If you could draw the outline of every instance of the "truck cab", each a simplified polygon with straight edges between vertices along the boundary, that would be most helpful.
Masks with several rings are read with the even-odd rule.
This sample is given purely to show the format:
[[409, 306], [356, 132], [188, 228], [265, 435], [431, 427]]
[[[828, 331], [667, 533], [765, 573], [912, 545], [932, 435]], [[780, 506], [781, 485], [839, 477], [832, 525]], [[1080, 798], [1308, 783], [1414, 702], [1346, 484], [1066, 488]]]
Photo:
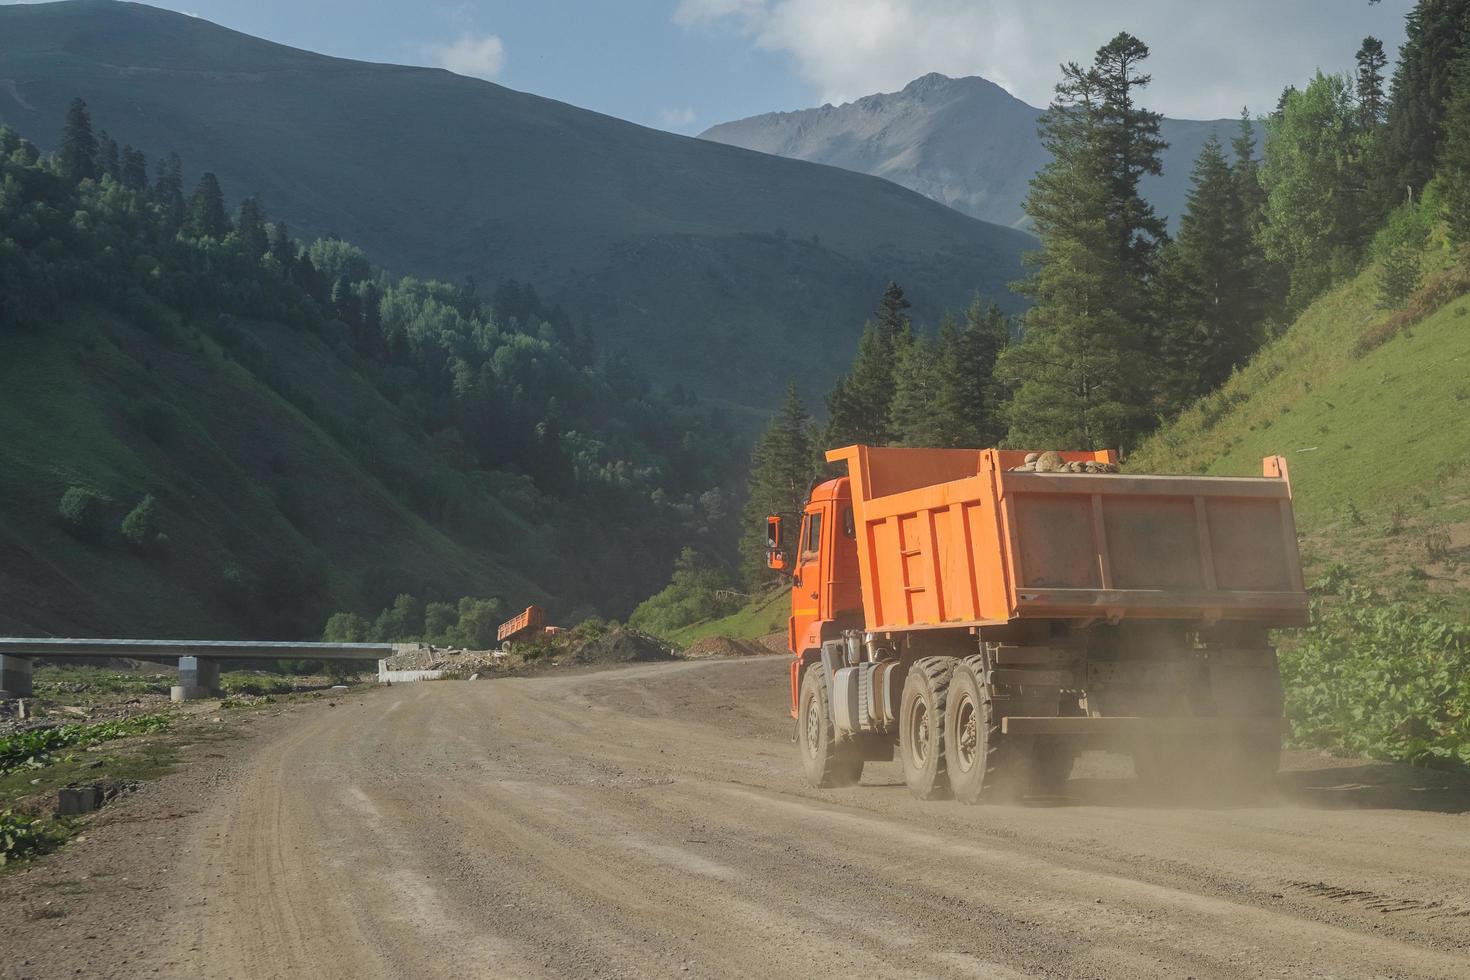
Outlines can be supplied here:
[[841, 477], [814, 485], [799, 520], [793, 555], [783, 550], [783, 518], [775, 515], [768, 519], [768, 565], [791, 576], [791, 610], [787, 628], [788, 649], [795, 655], [792, 667], [792, 714], [794, 718], [801, 667], [815, 658], [823, 643], [838, 638], [844, 630], [862, 628], [863, 610], [854, 513], [849, 478]]

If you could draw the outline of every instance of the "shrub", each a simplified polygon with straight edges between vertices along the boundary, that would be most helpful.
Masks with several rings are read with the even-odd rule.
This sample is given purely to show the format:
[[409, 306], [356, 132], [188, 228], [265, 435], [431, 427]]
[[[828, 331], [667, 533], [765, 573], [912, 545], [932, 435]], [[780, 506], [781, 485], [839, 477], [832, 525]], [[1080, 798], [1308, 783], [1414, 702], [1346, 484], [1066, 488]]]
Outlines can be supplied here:
[[628, 618], [629, 627], [662, 636], [694, 623], [731, 614], [740, 608], [739, 600], [730, 589], [727, 577], [715, 566], [692, 549], [686, 548], [678, 559], [669, 585], [637, 607]]
[[1281, 650], [1281, 664], [1294, 743], [1336, 751], [1423, 765], [1470, 764], [1470, 626], [1449, 623], [1401, 605], [1386, 603], [1368, 589], [1345, 585], [1340, 596], [1319, 596], [1313, 599], [1311, 626], [1288, 637]]
[[424, 613], [424, 640], [434, 643], [448, 643], [451, 632], [458, 623], [458, 610], [454, 604], [441, 602], [427, 604]]
[[78, 539], [90, 542], [97, 542], [102, 538], [106, 507], [109, 502], [107, 498], [90, 488], [82, 486], [71, 486], [63, 495], [58, 506], [58, 513], [64, 527]]
[[149, 493], [123, 519], [120, 530], [123, 538], [136, 548], [145, 549], [157, 546], [160, 535], [160, 521], [157, 500]]
[[0, 812], [0, 866], [19, 860], [45, 853], [51, 850], [64, 839], [65, 834], [51, 823], [7, 809]]
[[462, 647], [479, 650], [490, 649], [498, 644], [498, 627], [504, 619], [502, 604], [498, 598], [480, 599], [465, 597], [460, 600], [458, 622], [450, 635], [451, 642]]
[[1451, 537], [1449, 531], [1442, 526], [1436, 525], [1426, 530], [1424, 536], [1424, 550], [1427, 558], [1436, 561], [1450, 557], [1451, 545]]
[[323, 631], [322, 638], [323, 642], [340, 643], [368, 642], [373, 626], [363, 617], [355, 613], [347, 612], [339, 612], [329, 618]]

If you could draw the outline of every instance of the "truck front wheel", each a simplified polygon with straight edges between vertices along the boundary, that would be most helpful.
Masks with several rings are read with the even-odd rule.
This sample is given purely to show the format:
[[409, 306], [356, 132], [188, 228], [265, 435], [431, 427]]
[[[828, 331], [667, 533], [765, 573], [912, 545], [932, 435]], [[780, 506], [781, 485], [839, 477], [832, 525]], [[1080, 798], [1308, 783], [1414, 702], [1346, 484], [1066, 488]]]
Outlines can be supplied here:
[[798, 707], [798, 739], [801, 763], [806, 780], [815, 788], [835, 788], [853, 785], [860, 781], [864, 762], [852, 743], [838, 740], [832, 723], [825, 671], [821, 664], [814, 664], [805, 671], [799, 694]]
[[946, 657], [927, 657], [914, 662], [906, 679], [901, 702], [899, 754], [907, 784], [913, 796], [922, 800], [944, 799], [950, 796], [949, 774], [946, 765], [944, 732], [950, 681], [955, 661]]

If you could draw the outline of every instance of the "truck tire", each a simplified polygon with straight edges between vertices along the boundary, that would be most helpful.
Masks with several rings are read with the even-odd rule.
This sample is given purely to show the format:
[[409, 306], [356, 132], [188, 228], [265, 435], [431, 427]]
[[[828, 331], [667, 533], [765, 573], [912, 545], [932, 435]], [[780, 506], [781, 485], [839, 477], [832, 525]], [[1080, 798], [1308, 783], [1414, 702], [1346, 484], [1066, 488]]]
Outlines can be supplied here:
[[833, 726], [825, 671], [821, 664], [815, 664], [805, 671], [799, 694], [798, 727], [798, 740], [801, 764], [808, 783], [815, 788], [823, 789], [850, 786], [859, 782], [865, 763], [852, 744], [838, 740]]
[[955, 669], [950, 682], [948, 711], [945, 717], [945, 734], [950, 782], [955, 798], [965, 804], [1017, 802], [1023, 794], [1025, 760], [1016, 745], [1006, 745], [1001, 732], [1001, 720], [993, 692], [987, 684], [984, 657], [969, 657]]
[[903, 691], [900, 712], [899, 754], [906, 782], [912, 795], [921, 800], [947, 799], [951, 794], [949, 776], [946, 766], [944, 732], [950, 681], [956, 661], [948, 657], [926, 657], [915, 662], [908, 673]]

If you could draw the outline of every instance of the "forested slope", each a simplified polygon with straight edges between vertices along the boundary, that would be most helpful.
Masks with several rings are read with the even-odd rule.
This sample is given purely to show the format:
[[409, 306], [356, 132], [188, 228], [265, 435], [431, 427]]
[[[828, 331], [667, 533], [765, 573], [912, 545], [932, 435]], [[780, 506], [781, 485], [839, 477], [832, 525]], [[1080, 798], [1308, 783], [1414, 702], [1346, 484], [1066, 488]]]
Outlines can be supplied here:
[[728, 537], [731, 485], [744, 461], [737, 440], [697, 398], [660, 395], [620, 358], [596, 358], [584, 332], [525, 288], [505, 287], [484, 299], [470, 286], [390, 276], [349, 243], [333, 239], [302, 246], [249, 195], [231, 217], [215, 175], [206, 173], [186, 196], [178, 160], [163, 158], [152, 181], [143, 152], [98, 136], [80, 99], [68, 113], [61, 152], [49, 159], [13, 131], [0, 127], [0, 579], [0, 632], [65, 634], [317, 636], [334, 610], [375, 613], [404, 593], [423, 601], [479, 597], [472, 613], [483, 620], [533, 600], [549, 605], [558, 617], [624, 613], [662, 579], [681, 548]]
[[884, 180], [665, 133], [446, 71], [334, 59], [261, 40], [182, 14], [105, 0], [0, 7], [0, 118], [50, 152], [61, 144], [60, 119], [70, 98], [81, 95], [117, 141], [182, 156], [192, 175], [210, 170], [234, 193], [253, 193], [306, 240], [334, 233], [354, 242], [394, 272], [458, 280], [470, 274], [488, 289], [504, 278], [533, 282], [548, 301], [593, 324], [601, 350], [627, 350], [635, 363], [666, 384], [677, 382], [758, 416], [792, 376], [812, 395], [838, 375], [840, 357], [851, 351], [868, 304], [890, 278], [904, 282], [919, 312], [932, 321], [944, 307], [960, 307], [976, 291], [1014, 305], [1006, 285], [1020, 274], [1020, 254], [1034, 243], [1027, 235], [974, 220]]

